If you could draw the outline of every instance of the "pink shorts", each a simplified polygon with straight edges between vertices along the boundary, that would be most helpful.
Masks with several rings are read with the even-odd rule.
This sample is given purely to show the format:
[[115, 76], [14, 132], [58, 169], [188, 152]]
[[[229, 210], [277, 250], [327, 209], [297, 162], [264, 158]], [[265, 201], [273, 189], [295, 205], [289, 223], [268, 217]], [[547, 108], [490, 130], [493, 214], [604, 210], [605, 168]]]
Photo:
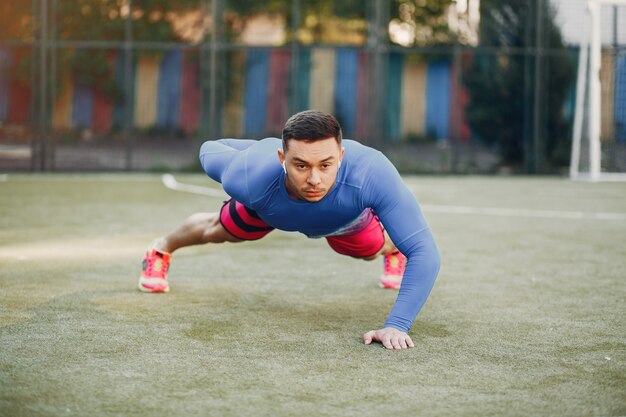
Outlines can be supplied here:
[[[379, 252], [385, 243], [384, 230], [377, 216], [373, 215], [370, 221], [360, 230], [346, 235], [330, 236], [326, 237], [328, 244], [338, 253], [357, 258], [364, 258], [372, 256]], [[262, 220], [255, 211], [230, 198], [223, 206], [220, 212], [220, 221], [223, 227], [231, 234], [240, 240], [258, 240], [275, 229]]]

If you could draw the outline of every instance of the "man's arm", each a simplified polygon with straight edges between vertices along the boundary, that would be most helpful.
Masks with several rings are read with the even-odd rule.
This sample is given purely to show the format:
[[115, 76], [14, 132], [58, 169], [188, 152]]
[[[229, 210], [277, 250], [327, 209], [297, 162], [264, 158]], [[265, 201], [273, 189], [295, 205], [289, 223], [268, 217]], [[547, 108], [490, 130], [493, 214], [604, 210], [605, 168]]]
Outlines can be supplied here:
[[256, 140], [242, 139], [221, 139], [216, 141], [207, 141], [201, 147], [199, 154], [200, 161], [203, 168], [209, 177], [218, 182], [222, 183], [222, 176], [229, 167], [233, 160], [240, 152], [245, 150], [257, 142]]
[[257, 140], [249, 139], [234, 139], [227, 138], [221, 139], [216, 141], [216, 142], [241, 151], [247, 149], [258, 142]]
[[[393, 337], [393, 331], [381, 332], [386, 329], [396, 329], [404, 333], [408, 332], [416, 317], [429, 295], [439, 272], [440, 256], [431, 232], [422, 214], [415, 196], [406, 186], [395, 168], [385, 157], [375, 160], [370, 169], [370, 181], [367, 185], [366, 194], [371, 196], [372, 206], [379, 217], [394, 244], [408, 259], [407, 265], [397, 299], [385, 323], [385, 328], [378, 331], [383, 333], [372, 335], [380, 338]], [[406, 343], [410, 343], [410, 337]]]
[[378, 342], [388, 349], [404, 349], [411, 348], [415, 346], [412, 340], [407, 333], [391, 327], [369, 331], [363, 335], [363, 339], [364, 343], [369, 345], [373, 342]]

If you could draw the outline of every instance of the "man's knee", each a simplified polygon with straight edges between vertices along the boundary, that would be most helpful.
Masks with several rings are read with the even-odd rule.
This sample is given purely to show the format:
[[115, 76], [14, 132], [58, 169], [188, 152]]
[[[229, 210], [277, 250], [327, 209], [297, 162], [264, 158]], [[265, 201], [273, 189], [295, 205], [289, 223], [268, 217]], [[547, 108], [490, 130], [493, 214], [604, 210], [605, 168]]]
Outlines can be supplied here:
[[203, 237], [206, 243], [242, 242], [242, 240], [237, 238], [228, 232], [224, 227], [220, 221], [219, 213], [209, 213], [204, 219], [204, 230]]
[[379, 252], [373, 255], [365, 257], [359, 258], [365, 261], [371, 261], [376, 259], [381, 255], [382, 251], [379, 251]]

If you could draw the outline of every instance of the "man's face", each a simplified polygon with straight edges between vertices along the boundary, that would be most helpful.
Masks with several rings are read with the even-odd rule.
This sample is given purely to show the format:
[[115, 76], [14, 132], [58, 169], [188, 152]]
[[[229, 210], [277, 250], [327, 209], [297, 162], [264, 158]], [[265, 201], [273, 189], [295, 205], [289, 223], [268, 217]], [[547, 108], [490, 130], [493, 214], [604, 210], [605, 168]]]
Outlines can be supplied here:
[[345, 150], [339, 146], [334, 137], [312, 142], [297, 140], [288, 140], [288, 150], [284, 153], [279, 149], [278, 154], [281, 165], [284, 161], [287, 174], [286, 179], [287, 190], [292, 198], [304, 200], [310, 202], [318, 202], [330, 191], [335, 182], [340, 164]]

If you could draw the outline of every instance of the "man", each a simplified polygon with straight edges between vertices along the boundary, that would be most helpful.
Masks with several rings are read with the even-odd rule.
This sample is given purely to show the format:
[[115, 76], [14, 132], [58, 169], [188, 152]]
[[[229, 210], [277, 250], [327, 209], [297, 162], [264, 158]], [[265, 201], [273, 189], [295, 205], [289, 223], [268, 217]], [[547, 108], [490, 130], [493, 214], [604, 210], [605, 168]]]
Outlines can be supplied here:
[[156, 241], [145, 255], [138, 289], [148, 292], [168, 292], [167, 271], [172, 253], [179, 248], [197, 244], [231, 242], [260, 239], [274, 229], [300, 232], [312, 238], [325, 237], [332, 249], [341, 254], [368, 260], [384, 255], [385, 267], [379, 284], [385, 288], [400, 288], [397, 300], [383, 328], [363, 334], [364, 343], [379, 342], [387, 349], [406, 349], [415, 345], [407, 333], [432, 289], [439, 269], [439, 256], [436, 245], [415, 198], [391, 163], [380, 152], [349, 140], [342, 141], [340, 125], [333, 116], [317, 111], [306, 111], [293, 115], [284, 126], [282, 140], [269, 138], [258, 141], [227, 139], [205, 142], [200, 149], [200, 160], [207, 175], [220, 183], [231, 199], [226, 202], [219, 213], [196, 213], [174, 231]]

